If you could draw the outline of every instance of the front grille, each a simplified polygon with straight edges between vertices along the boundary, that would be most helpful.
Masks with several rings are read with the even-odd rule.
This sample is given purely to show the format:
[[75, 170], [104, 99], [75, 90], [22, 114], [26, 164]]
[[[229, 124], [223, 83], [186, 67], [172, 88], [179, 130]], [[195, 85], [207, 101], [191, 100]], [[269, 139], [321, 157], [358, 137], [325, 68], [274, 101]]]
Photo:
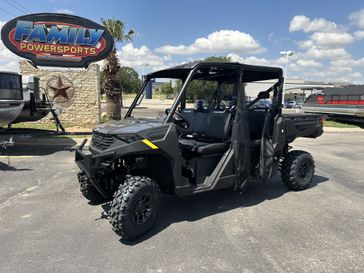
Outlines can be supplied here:
[[111, 146], [113, 144], [114, 140], [113, 136], [97, 132], [93, 132], [92, 141], [92, 146], [99, 150], [104, 150]]

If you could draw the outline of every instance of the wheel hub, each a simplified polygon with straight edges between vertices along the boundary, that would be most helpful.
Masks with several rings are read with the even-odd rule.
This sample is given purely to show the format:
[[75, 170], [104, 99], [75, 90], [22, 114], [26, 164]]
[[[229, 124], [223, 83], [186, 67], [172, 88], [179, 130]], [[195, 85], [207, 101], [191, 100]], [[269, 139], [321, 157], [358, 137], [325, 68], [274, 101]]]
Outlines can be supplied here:
[[308, 176], [310, 172], [311, 166], [310, 162], [307, 160], [305, 160], [305, 161], [301, 163], [298, 171], [298, 174], [301, 179], [304, 179]]
[[148, 218], [149, 219], [152, 214], [153, 205], [152, 196], [148, 194], [144, 194], [146, 195], [141, 196], [136, 203], [134, 211], [134, 221], [137, 225], [141, 225], [147, 222]]

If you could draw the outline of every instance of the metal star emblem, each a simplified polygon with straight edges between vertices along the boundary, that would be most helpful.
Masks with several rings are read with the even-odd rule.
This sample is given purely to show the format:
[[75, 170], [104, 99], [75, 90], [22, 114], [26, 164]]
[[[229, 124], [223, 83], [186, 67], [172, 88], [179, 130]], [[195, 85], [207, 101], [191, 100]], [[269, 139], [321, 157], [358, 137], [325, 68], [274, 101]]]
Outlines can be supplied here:
[[69, 99], [66, 91], [73, 86], [71, 85], [65, 85], [62, 81], [61, 77], [59, 76], [58, 75], [57, 84], [56, 86], [49, 84], [49, 88], [51, 88], [52, 89], [54, 93], [53, 100], [58, 97], [61, 96], [65, 98], [68, 102]]

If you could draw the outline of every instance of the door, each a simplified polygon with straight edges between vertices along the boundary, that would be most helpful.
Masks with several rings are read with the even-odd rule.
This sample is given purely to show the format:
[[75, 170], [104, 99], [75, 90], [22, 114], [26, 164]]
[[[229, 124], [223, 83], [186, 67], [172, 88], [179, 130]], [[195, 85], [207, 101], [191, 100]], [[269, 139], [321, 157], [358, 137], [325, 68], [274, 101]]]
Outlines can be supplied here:
[[245, 98], [245, 90], [244, 86], [242, 82], [242, 70], [239, 76], [237, 95], [237, 101], [236, 110], [234, 116], [232, 131], [232, 135], [231, 139], [234, 155], [234, 162], [235, 184], [236, 189], [242, 189], [246, 183], [250, 175], [250, 138], [249, 131], [250, 133], [249, 125], [247, 117], [247, 110]]
[[282, 97], [283, 79], [280, 79], [274, 87], [273, 92], [272, 106], [267, 113], [265, 120], [263, 129], [262, 134], [260, 150], [260, 160], [259, 171], [262, 180], [267, 179], [275, 175], [277, 171], [278, 167], [279, 159], [280, 158], [279, 153], [283, 148], [285, 144], [285, 136], [284, 119], [282, 116], [282, 105], [281, 103]]

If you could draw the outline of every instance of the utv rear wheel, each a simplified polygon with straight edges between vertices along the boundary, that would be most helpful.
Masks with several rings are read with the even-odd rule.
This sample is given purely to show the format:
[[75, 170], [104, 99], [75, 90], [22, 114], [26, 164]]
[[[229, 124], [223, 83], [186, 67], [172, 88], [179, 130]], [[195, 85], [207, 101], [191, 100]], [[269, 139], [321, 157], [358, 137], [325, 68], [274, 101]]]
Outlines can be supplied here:
[[281, 169], [282, 180], [285, 185], [292, 190], [297, 191], [306, 189], [310, 184], [313, 180], [315, 167], [313, 157], [309, 153], [302, 151], [291, 151], [286, 157], [283, 161]]
[[91, 183], [87, 177], [82, 173], [80, 173], [78, 174], [78, 178], [80, 185], [80, 190], [83, 196], [92, 203], [96, 203], [94, 204], [100, 203], [106, 201], [106, 200], [95, 188]]
[[110, 207], [109, 216], [109, 220], [115, 232], [124, 239], [131, 240], [135, 239], [150, 230], [155, 222], [159, 207], [160, 197], [159, 187], [153, 180], [147, 177], [142, 177], [136, 176], [127, 178], [123, 184], [119, 188], [115, 195]]

